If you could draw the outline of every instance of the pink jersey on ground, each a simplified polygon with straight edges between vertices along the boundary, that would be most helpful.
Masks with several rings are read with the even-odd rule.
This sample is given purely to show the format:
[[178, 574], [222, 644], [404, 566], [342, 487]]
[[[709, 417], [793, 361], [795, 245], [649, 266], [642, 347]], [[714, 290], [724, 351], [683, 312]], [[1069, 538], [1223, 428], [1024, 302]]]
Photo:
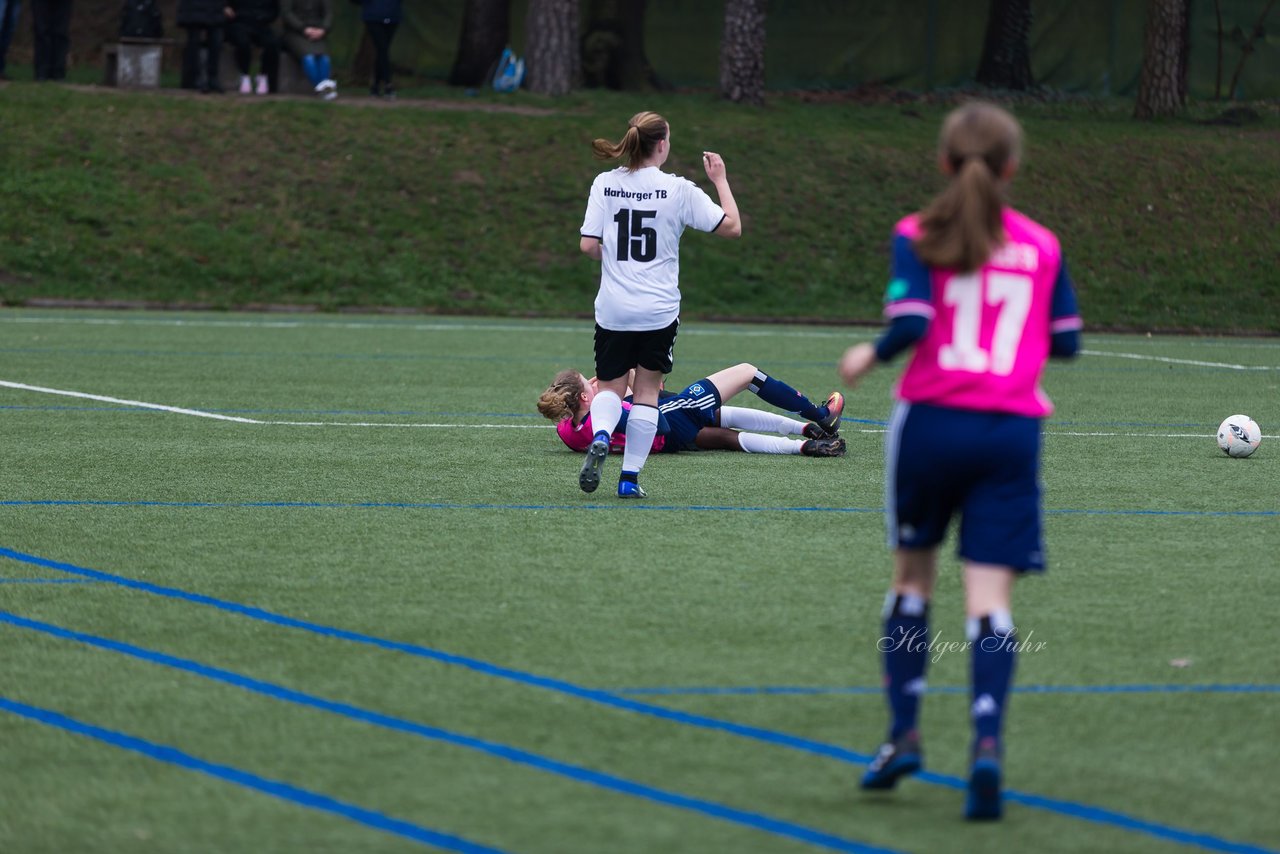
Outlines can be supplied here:
[[[1053, 318], [1053, 294], [1062, 264], [1060, 244], [1052, 232], [1011, 208], [1003, 210], [1003, 225], [1008, 239], [979, 270], [967, 274], [945, 269], [929, 269], [927, 298], [912, 288], [886, 303], [885, 314], [891, 318], [912, 313], [929, 319], [927, 332], [918, 343], [896, 391], [902, 400], [970, 410], [1001, 412], [1041, 418], [1052, 413], [1052, 404], [1038, 383], [1049, 353], [1052, 332], [1080, 326], [1079, 316]], [[917, 215], [911, 215], [898, 222], [894, 234], [914, 241], [921, 234]]]
[[[593, 440], [594, 432], [591, 427], [591, 418], [589, 412], [580, 426], [575, 427], [572, 418], [559, 422], [556, 427], [557, 433], [564, 443], [572, 450], [579, 452], [585, 452]], [[610, 438], [610, 453], [618, 453], [625, 449], [625, 432], [614, 432]], [[656, 453], [661, 451], [665, 443], [665, 436], [659, 434], [654, 438], [650, 453]], [[630, 403], [623, 402], [623, 407], [630, 410]]]

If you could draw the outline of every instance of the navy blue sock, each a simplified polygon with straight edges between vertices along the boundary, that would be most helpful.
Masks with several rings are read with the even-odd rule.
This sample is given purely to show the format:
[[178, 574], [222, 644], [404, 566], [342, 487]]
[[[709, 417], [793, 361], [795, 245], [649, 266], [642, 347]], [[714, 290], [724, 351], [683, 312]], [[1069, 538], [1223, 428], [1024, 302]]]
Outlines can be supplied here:
[[883, 636], [879, 643], [883, 653], [884, 685], [891, 716], [889, 740], [893, 741], [911, 731], [916, 729], [920, 699], [925, 687], [925, 674], [929, 651], [928, 622], [928, 601], [918, 596], [907, 594], [896, 594], [891, 591], [886, 599]]
[[999, 740], [1010, 686], [1012, 682], [1016, 658], [1016, 642], [1011, 616], [1006, 612], [997, 612], [981, 618], [968, 620], [967, 635], [972, 644], [971, 667], [972, 699], [971, 714], [974, 726], [975, 744], [990, 739]]
[[826, 406], [816, 406], [806, 397], [786, 384], [761, 372], [757, 371], [754, 379], [747, 388], [770, 405], [786, 411], [796, 413], [807, 420], [818, 421], [828, 416], [830, 412]]

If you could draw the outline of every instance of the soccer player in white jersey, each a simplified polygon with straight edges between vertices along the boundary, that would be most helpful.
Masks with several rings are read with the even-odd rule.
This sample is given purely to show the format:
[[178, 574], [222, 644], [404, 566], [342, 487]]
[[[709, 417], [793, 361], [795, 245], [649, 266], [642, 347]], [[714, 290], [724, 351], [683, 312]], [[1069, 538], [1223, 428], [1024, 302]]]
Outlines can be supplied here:
[[703, 166], [719, 197], [719, 205], [692, 181], [660, 171], [670, 152], [671, 134], [667, 121], [655, 112], [641, 112], [633, 116], [621, 141], [593, 140], [593, 151], [600, 160], [623, 159], [626, 164], [598, 175], [592, 185], [580, 234], [580, 250], [601, 263], [600, 287], [595, 302], [595, 366], [600, 388], [591, 404], [591, 417], [596, 433], [579, 474], [580, 489], [591, 493], [598, 487], [603, 463], [609, 452], [609, 437], [620, 420], [628, 373], [634, 368], [634, 398], [628, 421], [618, 494], [622, 498], [645, 498], [637, 480], [658, 429], [658, 394], [663, 376], [672, 370], [674, 343], [679, 323], [679, 240], [686, 226], [732, 239], [741, 235], [741, 219], [719, 154], [703, 152]]

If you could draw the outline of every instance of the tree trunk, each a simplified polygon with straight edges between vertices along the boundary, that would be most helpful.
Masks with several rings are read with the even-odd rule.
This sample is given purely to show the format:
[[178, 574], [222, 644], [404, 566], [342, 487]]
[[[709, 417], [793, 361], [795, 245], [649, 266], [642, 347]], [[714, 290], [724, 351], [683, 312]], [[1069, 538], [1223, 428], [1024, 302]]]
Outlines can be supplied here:
[[456, 58], [448, 82], [456, 86], [478, 87], [486, 84], [509, 40], [509, 12], [510, 0], [467, 0]]
[[1184, 105], [1186, 96], [1188, 32], [1188, 0], [1149, 0], [1145, 32], [1144, 53], [1135, 113], [1135, 118], [1146, 119], [1177, 114]]
[[567, 95], [576, 83], [577, 58], [579, 49], [578, 28], [578, 0], [530, 0], [527, 27], [528, 38], [525, 57], [528, 89], [533, 92], [553, 96]]
[[734, 102], [758, 106], [763, 105], [765, 83], [764, 64], [766, 33], [767, 0], [726, 0], [720, 63], [720, 88], [722, 97]]
[[582, 37], [582, 72], [586, 86], [628, 90], [671, 89], [672, 88], [655, 73], [647, 58], [644, 45], [645, 0], [588, 0], [588, 11]]
[[981, 58], [975, 81], [984, 86], [1001, 89], [1025, 91], [1034, 85], [1031, 69], [1029, 40], [1032, 22], [1031, 0], [991, 0]]

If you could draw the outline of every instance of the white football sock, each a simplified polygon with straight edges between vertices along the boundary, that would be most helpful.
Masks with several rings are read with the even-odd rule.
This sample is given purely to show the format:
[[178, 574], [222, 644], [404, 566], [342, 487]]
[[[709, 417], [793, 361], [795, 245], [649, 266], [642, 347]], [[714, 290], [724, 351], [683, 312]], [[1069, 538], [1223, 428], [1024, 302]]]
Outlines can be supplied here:
[[804, 440], [762, 435], [754, 433], [743, 432], [738, 434], [739, 443], [743, 451], [747, 453], [800, 455]]
[[621, 418], [622, 410], [621, 401], [617, 394], [611, 391], [601, 391], [594, 397], [590, 408], [590, 412], [593, 432], [603, 431], [612, 434]]
[[650, 451], [658, 426], [658, 411], [656, 407], [642, 404], [633, 404], [629, 414], [626, 429], [626, 443], [623, 457], [622, 472], [638, 472], [642, 469]]
[[[1000, 637], [1007, 637], [1015, 630], [1010, 611], [1006, 610], [994, 610], [988, 615], [993, 633]], [[966, 621], [966, 640], [975, 641], [979, 639], [981, 634], [981, 618], [969, 617]]]
[[800, 421], [773, 413], [742, 407], [722, 406], [720, 412], [720, 427], [758, 432], [775, 432], [782, 436], [801, 435], [807, 422]]

